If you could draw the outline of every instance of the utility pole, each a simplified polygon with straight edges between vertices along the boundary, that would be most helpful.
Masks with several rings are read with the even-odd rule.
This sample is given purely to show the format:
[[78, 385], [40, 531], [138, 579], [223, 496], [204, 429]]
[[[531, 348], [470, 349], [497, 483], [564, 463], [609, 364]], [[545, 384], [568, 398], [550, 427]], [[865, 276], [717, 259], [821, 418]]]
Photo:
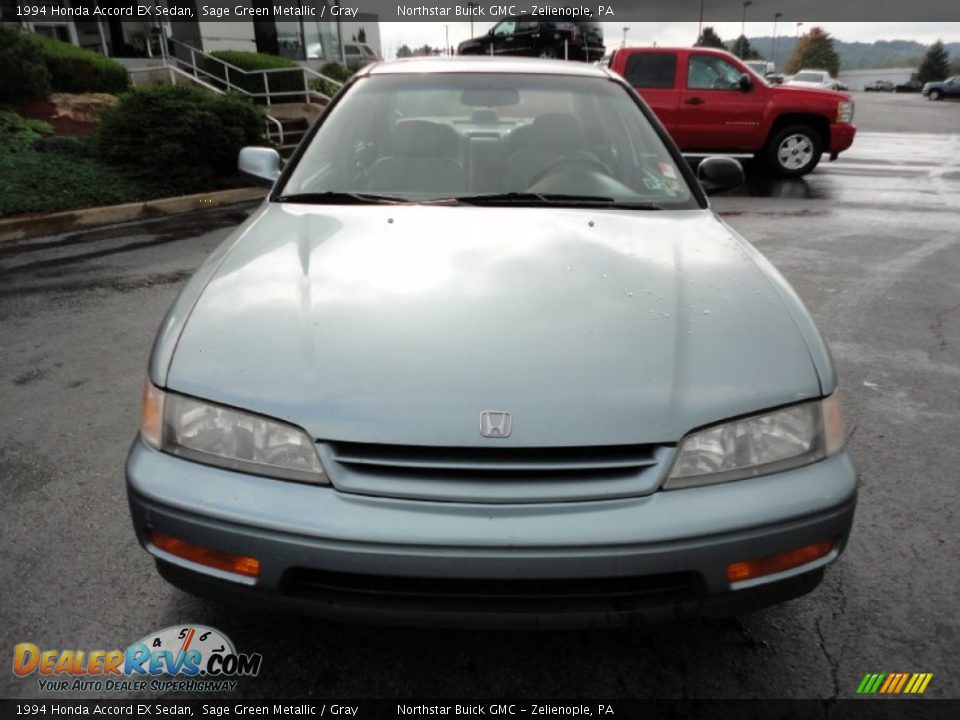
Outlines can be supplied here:
[[744, 59], [746, 44], [745, 26], [746, 18], [747, 8], [753, 4], [753, 0], [744, 0], [743, 4], [742, 25], [741, 37], [743, 40], [740, 46], [740, 58]]
[[796, 34], [795, 39], [797, 40], [799, 39], [799, 35], [800, 27], [805, 24], [802, 22], [797, 22], [796, 25]]
[[772, 45], [771, 52], [771, 60], [774, 66], [774, 72], [776, 69], [776, 41], [777, 23], [780, 17], [784, 14], [780, 12], [776, 12], [774, 16], [773, 31]]
[[472, 10], [476, 7], [476, 3], [472, 1], [466, 3], [466, 5], [470, 14], [470, 37], [473, 38], [474, 36], [474, 29], [473, 14]]
[[449, 30], [449, 25], [445, 25], [445, 41], [444, 54], [450, 56]]
[[629, 26], [626, 26], [622, 28], [623, 32], [623, 40], [621, 45], [622, 49], [626, 47], [626, 42], [627, 34], [630, 29]]

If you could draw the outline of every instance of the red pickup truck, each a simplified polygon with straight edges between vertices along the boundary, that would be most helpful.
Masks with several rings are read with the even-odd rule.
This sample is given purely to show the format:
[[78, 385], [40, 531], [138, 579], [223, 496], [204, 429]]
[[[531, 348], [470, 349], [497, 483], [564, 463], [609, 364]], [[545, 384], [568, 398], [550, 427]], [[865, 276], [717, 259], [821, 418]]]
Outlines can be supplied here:
[[854, 103], [848, 94], [835, 91], [770, 85], [727, 51], [696, 47], [692, 48], [620, 48], [610, 58], [610, 69], [624, 77], [650, 106], [683, 152], [694, 155], [715, 153], [754, 154], [778, 174], [797, 177], [813, 171], [825, 151], [832, 161], [852, 144], [856, 130], [853, 124]]

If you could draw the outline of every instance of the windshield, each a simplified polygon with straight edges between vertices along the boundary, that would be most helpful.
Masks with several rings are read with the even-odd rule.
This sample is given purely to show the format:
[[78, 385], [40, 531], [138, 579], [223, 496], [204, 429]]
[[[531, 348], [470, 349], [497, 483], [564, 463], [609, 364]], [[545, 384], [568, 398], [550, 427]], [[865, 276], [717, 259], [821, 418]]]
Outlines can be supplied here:
[[526, 203], [631, 205], [647, 209], [700, 207], [673, 158], [625, 87], [608, 79], [528, 74], [445, 73], [441, 74], [375, 75], [359, 80], [333, 108], [279, 192], [278, 200], [314, 197], [319, 202], [381, 201], [434, 202], [455, 199], [470, 201], [495, 196]]
[[801, 72], [794, 76], [793, 81], [821, 83], [826, 80], [826, 73], [806, 72]]

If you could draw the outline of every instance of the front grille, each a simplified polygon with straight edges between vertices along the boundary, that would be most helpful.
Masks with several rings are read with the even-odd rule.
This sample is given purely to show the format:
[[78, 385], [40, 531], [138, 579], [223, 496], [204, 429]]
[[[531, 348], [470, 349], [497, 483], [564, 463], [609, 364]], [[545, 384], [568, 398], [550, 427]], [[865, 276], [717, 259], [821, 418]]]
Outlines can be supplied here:
[[350, 443], [325, 443], [320, 450], [334, 485], [341, 491], [380, 496], [430, 500], [470, 502], [555, 502], [608, 499], [649, 494], [659, 485], [669, 448], [652, 445], [637, 445], [537, 448], [473, 447], [437, 447]]
[[698, 574], [690, 572], [614, 578], [552, 579], [476, 579], [381, 576], [333, 572], [294, 567], [285, 574], [280, 588], [284, 595], [295, 598], [355, 607], [388, 607], [399, 610], [410, 609], [492, 612], [557, 612], [595, 609], [622, 610], [639, 609], [695, 600], [703, 596], [704, 586]]

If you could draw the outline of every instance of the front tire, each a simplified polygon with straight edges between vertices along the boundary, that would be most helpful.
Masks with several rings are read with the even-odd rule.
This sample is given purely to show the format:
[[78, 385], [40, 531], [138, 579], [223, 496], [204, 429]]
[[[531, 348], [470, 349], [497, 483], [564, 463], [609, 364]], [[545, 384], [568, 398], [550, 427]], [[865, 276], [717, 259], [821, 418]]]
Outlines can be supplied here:
[[941, 94], [939, 90], [931, 90], [928, 96], [929, 99], [933, 101], [937, 101], [941, 99]]
[[823, 141], [819, 133], [813, 128], [807, 125], [792, 125], [783, 128], [773, 134], [769, 140], [763, 152], [764, 159], [768, 168], [778, 175], [786, 177], [798, 177], [808, 174], [818, 165], [823, 152]]

